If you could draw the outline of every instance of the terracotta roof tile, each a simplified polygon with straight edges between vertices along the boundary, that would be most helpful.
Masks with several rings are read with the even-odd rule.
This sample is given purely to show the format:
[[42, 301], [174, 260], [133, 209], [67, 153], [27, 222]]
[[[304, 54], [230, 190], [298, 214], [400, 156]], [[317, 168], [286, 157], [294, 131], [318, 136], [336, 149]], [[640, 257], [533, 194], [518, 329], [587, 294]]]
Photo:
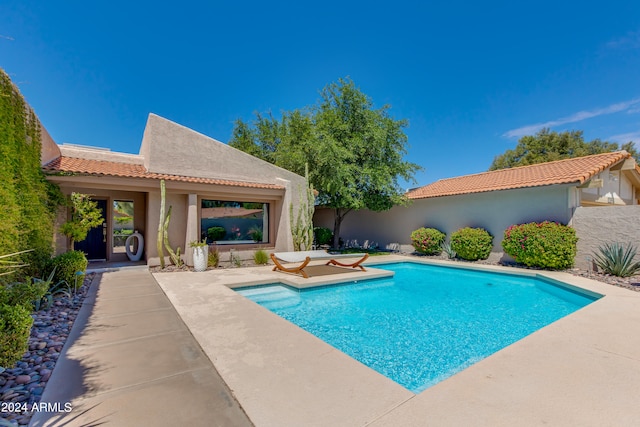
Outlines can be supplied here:
[[144, 166], [139, 164], [130, 164], [106, 161], [75, 158], [60, 156], [42, 167], [45, 173], [54, 174], [68, 174], [90, 176], [109, 176], [118, 177], [151, 179], [197, 183], [268, 189], [282, 189], [285, 187], [274, 184], [261, 183], [197, 177], [181, 176], [148, 172]]
[[625, 151], [614, 152], [556, 161], [488, 172], [439, 180], [429, 185], [412, 190], [407, 193], [407, 197], [411, 199], [417, 199], [484, 192], [559, 184], [583, 183], [598, 173], [626, 158], [632, 157]]

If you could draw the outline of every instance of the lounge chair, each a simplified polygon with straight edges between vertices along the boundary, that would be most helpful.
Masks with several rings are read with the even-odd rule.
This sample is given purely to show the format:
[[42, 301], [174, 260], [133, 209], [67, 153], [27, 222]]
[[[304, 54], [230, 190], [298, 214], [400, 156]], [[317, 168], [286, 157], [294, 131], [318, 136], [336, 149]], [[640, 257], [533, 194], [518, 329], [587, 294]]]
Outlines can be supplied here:
[[[335, 265], [343, 267], [359, 268], [363, 271], [367, 271], [361, 264], [370, 256], [365, 253], [343, 254], [330, 254], [323, 250], [314, 250], [310, 251], [285, 252], [273, 253], [270, 256], [275, 265], [272, 271], [281, 271], [296, 274], [300, 274], [305, 278], [309, 277], [304, 269], [312, 260], [329, 260], [325, 265]], [[351, 263], [342, 263], [336, 260], [339, 258], [360, 258], [357, 262]], [[281, 261], [285, 263], [302, 263], [296, 267], [288, 268], [283, 266]]]

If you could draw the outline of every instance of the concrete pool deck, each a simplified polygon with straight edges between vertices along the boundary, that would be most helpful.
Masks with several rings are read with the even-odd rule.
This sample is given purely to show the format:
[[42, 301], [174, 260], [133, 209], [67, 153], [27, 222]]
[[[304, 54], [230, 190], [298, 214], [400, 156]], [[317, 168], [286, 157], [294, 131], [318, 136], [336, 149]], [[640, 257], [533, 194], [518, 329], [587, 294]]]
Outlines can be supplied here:
[[[270, 266], [200, 272], [155, 273], [154, 277], [255, 426], [363, 426], [472, 425], [476, 426], [551, 425], [608, 426], [635, 425], [640, 418], [637, 396], [640, 383], [640, 293], [560, 272], [550, 272], [439, 261], [424, 261], [430, 263], [540, 276], [564, 282], [603, 295], [601, 299], [519, 341], [419, 394], [414, 394], [294, 325], [237, 294], [230, 287], [279, 282], [303, 286], [340, 280], [363, 280], [367, 274], [360, 272], [318, 276], [306, 279], [271, 271]], [[366, 265], [399, 261], [422, 262], [418, 259], [392, 255], [370, 258]], [[378, 274], [373, 267], [367, 273]]]

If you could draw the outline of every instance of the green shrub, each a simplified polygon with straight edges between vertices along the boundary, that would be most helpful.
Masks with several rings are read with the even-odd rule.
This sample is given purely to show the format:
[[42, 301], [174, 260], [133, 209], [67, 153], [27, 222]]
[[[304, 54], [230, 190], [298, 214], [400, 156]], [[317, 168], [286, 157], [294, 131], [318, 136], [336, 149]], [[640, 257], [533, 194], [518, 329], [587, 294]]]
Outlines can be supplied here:
[[11, 306], [20, 305], [28, 309], [32, 309], [36, 306], [49, 290], [49, 283], [41, 280], [28, 278], [26, 282], [16, 282], [4, 286], [0, 286], [0, 303], [6, 304]]
[[637, 251], [636, 247], [629, 243], [624, 248], [620, 243], [606, 244], [598, 248], [600, 253], [594, 253], [594, 260], [597, 266], [605, 273], [621, 277], [630, 277], [640, 271], [640, 262], [633, 262]]
[[217, 268], [219, 265], [220, 257], [218, 249], [216, 245], [212, 244], [213, 245], [209, 245], [208, 256], [207, 267]]
[[411, 232], [411, 238], [412, 244], [417, 253], [429, 255], [437, 255], [441, 253], [443, 244], [445, 240], [446, 235], [440, 231], [434, 228], [427, 228], [423, 227]]
[[[61, 281], [66, 281], [71, 286], [75, 286], [79, 287], [82, 285], [88, 262], [84, 253], [80, 251], [69, 251], [52, 259], [50, 265], [50, 269], [55, 269], [55, 274], [53, 279], [53, 283], [57, 283]], [[76, 275], [76, 272], [82, 272], [82, 275]]]
[[224, 227], [216, 226], [207, 229], [207, 236], [208, 240], [214, 242], [216, 241], [223, 240], [226, 235], [226, 231]]
[[29, 309], [21, 305], [15, 305], [0, 304], [0, 366], [5, 367], [12, 367], [22, 356], [27, 350], [30, 331], [33, 321]]
[[491, 252], [492, 246], [493, 236], [484, 229], [480, 228], [471, 228], [467, 227], [458, 230], [451, 234], [450, 243], [451, 249], [456, 252], [458, 257], [467, 260], [474, 261], [488, 258]]
[[264, 265], [268, 263], [269, 257], [269, 256], [265, 250], [261, 249], [254, 251], [254, 260], [255, 264], [260, 265]]
[[332, 243], [332, 232], [329, 228], [323, 227], [314, 227], [313, 231], [315, 239], [317, 245], [327, 245]]
[[510, 226], [505, 232], [502, 244], [504, 251], [519, 263], [532, 267], [556, 269], [566, 269], [573, 265], [577, 250], [577, 237], [573, 228], [550, 221], [545, 221], [540, 223], [535, 222]]

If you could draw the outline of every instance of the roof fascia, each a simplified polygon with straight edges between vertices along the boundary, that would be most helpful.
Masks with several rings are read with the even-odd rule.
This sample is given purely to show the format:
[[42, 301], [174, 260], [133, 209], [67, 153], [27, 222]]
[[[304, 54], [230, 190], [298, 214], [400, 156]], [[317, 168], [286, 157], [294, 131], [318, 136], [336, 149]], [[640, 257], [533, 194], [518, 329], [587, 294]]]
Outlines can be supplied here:
[[[119, 177], [93, 176], [84, 176], [76, 175], [72, 176], [54, 175], [48, 175], [47, 179], [61, 186], [92, 189], [133, 191], [142, 192], [160, 192], [160, 184], [158, 179]], [[225, 194], [232, 195], [236, 198], [240, 196], [268, 197], [274, 199], [278, 199], [283, 197], [285, 192], [285, 188], [263, 188], [249, 187], [215, 184], [192, 183], [177, 181], [165, 180], [167, 192], [196, 193], [201, 195], [212, 194]]]

